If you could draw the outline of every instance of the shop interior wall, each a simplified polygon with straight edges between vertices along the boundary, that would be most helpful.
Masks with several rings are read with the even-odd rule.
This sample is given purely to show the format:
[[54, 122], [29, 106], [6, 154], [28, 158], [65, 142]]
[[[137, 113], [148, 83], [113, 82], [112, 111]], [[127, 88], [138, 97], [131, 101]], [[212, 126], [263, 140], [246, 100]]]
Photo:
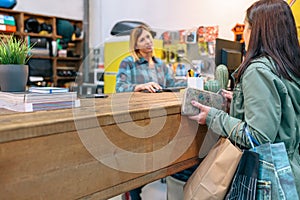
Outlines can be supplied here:
[[[142, 0], [89, 0], [90, 8], [90, 12], [89, 35], [90, 39], [89, 46], [92, 48], [100, 45], [111, 37], [110, 33], [111, 29], [116, 22], [123, 20], [135, 20], [142, 21], [148, 24], [152, 27], [158, 30], [171, 30], [188, 29], [200, 26], [219, 25], [219, 36], [226, 39], [233, 39], [234, 35], [231, 29], [237, 23], [243, 23], [244, 16], [246, 8], [256, 0], [212, 0], [162, 0]], [[42, 14], [59, 16], [69, 18], [78, 19], [82, 20], [84, 15], [84, 4], [87, 0], [53, 0], [49, 1], [33, 0], [18, 0], [15, 10], [25, 11]]]
[[68, 18], [82, 20], [83, 18], [84, 9], [83, 8], [83, 4], [85, 0], [33, 0], [17, 0], [17, 4], [14, 8], [14, 10], [23, 11], [40, 14], [51, 15]]
[[92, 2], [97, 2], [94, 7], [93, 20], [98, 20], [94, 23], [95, 28], [93, 31], [97, 32], [97, 37], [93, 40], [92, 45], [95, 46], [111, 37], [110, 34], [111, 29], [116, 22], [123, 20], [137, 20], [145, 22], [154, 28], [161, 30], [173, 30], [188, 29], [204, 25], [204, 26], [219, 25], [219, 36], [223, 38], [233, 40], [235, 36], [231, 30], [237, 23], [243, 23], [245, 11], [255, 0], [192, 0], [150, 0], [152, 1], [144, 0], [89, 0]]

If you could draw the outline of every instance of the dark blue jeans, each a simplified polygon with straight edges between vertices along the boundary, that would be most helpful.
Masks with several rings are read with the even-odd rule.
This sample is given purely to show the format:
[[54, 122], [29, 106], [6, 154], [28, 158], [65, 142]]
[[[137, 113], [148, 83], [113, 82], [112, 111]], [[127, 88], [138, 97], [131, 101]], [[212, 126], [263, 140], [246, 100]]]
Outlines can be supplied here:
[[141, 200], [141, 196], [140, 195], [142, 191], [143, 186], [142, 186], [140, 187], [139, 187], [130, 191], [129, 193], [130, 193], [131, 200]]

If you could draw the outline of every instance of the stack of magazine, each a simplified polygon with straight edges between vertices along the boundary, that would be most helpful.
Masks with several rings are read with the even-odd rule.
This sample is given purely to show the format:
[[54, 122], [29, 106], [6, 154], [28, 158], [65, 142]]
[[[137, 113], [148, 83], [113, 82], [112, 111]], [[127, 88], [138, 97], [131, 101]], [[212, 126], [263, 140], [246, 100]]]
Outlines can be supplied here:
[[77, 96], [77, 92], [70, 92], [64, 88], [46, 87], [42, 87], [40, 88], [31, 88], [25, 92], [0, 92], [0, 108], [6, 109], [19, 112], [29, 112], [43, 110], [50, 110], [67, 108], [80, 107], [80, 101]]

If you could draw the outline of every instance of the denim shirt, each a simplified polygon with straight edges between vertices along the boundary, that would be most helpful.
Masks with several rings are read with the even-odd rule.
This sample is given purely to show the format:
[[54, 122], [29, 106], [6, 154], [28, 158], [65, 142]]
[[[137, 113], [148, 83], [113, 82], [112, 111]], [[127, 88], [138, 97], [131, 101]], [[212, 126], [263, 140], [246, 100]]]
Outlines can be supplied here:
[[220, 110], [212, 108], [207, 116], [206, 123], [210, 129], [216, 133], [227, 136], [233, 126], [242, 120], [241, 129], [231, 134], [230, 138], [240, 144], [249, 148], [251, 147], [242, 129], [246, 122], [252, 135], [261, 145], [268, 142], [274, 143], [283, 141], [286, 147], [290, 162], [294, 175], [298, 192], [300, 195], [300, 158], [299, 154], [300, 130], [300, 79], [290, 74], [294, 81], [289, 81], [278, 76], [274, 72], [274, 63], [265, 57], [255, 60], [250, 64], [241, 78], [241, 80], [234, 89], [233, 94], [233, 98], [231, 104], [230, 115]]
[[154, 57], [153, 58], [155, 66], [155, 71], [156, 77], [152, 77], [153, 72], [151, 72], [149, 68], [149, 64], [147, 60], [143, 58], [141, 58], [135, 62], [132, 56], [125, 57], [121, 62], [117, 76], [116, 87], [116, 92], [132, 92], [137, 84], [142, 84], [150, 82], [157, 82], [162, 88], [168, 87], [179, 86], [175, 82], [175, 78], [172, 69], [166, 66], [163, 61], [158, 58]]

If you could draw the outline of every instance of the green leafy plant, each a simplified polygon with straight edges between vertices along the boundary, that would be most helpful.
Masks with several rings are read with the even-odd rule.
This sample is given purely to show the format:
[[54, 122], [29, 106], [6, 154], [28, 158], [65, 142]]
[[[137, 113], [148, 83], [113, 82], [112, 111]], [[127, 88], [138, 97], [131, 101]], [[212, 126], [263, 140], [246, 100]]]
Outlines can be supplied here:
[[23, 65], [27, 63], [27, 62], [30, 58], [29, 53], [33, 46], [28, 45], [24, 40], [20, 39], [18, 39], [12, 35], [8, 36], [9, 35], [3, 35], [0, 39], [0, 64], [19, 64]]

